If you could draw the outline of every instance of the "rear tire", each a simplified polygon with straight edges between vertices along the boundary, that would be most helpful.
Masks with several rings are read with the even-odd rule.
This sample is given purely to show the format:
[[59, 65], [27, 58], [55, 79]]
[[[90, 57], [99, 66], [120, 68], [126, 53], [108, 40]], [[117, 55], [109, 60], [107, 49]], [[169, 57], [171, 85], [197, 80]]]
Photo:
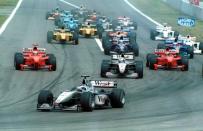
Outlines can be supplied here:
[[139, 48], [137, 43], [135, 43], [131, 46], [133, 47], [133, 52], [135, 56], [139, 56]]
[[47, 42], [50, 43], [52, 42], [53, 36], [53, 31], [48, 31], [47, 34]]
[[138, 75], [138, 78], [143, 78], [143, 62], [141, 61], [137, 61], [135, 64], [135, 71]]
[[110, 94], [111, 106], [114, 108], [123, 108], [125, 103], [125, 93], [123, 89], [121, 89], [115, 88], [114, 90], [113, 88], [111, 95]]
[[101, 65], [101, 69], [100, 76], [102, 77], [106, 77], [106, 74], [109, 70], [110, 65], [109, 67], [109, 65], [110, 61], [108, 60], [103, 60]]
[[181, 60], [182, 65], [184, 65], [185, 66], [183, 70], [184, 71], [188, 71], [189, 65], [189, 61], [187, 57], [182, 57]]
[[201, 50], [202, 55], [203, 53], [203, 42], [200, 42], [199, 46], [199, 50]]
[[22, 53], [15, 53], [14, 58], [14, 65], [16, 70], [20, 70], [21, 68], [21, 66], [19, 65], [24, 64], [24, 58]]
[[94, 99], [94, 97], [92, 93], [90, 92], [85, 92], [81, 94], [80, 103], [83, 111], [85, 111], [92, 112], [95, 106]]
[[157, 32], [155, 30], [151, 30], [150, 32], [150, 36], [151, 40], [155, 40], [156, 35], [157, 37]]
[[78, 45], [79, 43], [79, 37], [78, 33], [74, 32], [73, 34], [73, 38], [75, 45]]
[[56, 71], [57, 66], [56, 63], [56, 57], [52, 54], [48, 54], [46, 55], [50, 58], [48, 59], [46, 64], [48, 65], [52, 65], [52, 66], [51, 70], [54, 71]]
[[194, 48], [191, 46], [190, 45], [187, 49], [187, 52], [190, 56], [189, 55], [190, 59], [194, 58]]
[[50, 16], [50, 13], [48, 11], [46, 14], [46, 19], [47, 21]]

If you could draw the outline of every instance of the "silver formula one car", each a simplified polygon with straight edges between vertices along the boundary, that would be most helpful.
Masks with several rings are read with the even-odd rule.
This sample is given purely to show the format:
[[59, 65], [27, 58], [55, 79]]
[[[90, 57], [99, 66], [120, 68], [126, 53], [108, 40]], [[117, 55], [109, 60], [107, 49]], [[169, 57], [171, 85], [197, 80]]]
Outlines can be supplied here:
[[121, 54], [113, 53], [111, 56], [111, 60], [103, 60], [101, 66], [101, 77], [119, 77], [136, 78], [143, 78], [143, 62], [141, 61], [135, 61], [133, 53], [132, 53], [128, 52], [130, 53]]
[[115, 81], [94, 80], [87, 80], [86, 78], [90, 76], [82, 76], [83, 78], [81, 85], [77, 86], [70, 90], [67, 90], [63, 92], [56, 98], [54, 98], [52, 92], [47, 90], [42, 90], [39, 95], [38, 98], [37, 110], [46, 111], [50, 111], [54, 109], [66, 110], [70, 110], [72, 108], [77, 110], [78, 111], [92, 111], [96, 108], [101, 108], [110, 107], [110, 106], [114, 108], [123, 108], [125, 103], [125, 93], [123, 89], [121, 89], [117, 88], [117, 82]]

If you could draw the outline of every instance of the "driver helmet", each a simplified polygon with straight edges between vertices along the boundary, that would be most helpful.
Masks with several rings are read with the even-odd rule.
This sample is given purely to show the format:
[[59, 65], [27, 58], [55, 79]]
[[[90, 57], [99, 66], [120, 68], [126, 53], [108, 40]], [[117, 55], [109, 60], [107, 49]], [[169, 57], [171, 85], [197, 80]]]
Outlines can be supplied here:
[[36, 51], [33, 51], [33, 55], [38, 55], [38, 51], [34, 50]]

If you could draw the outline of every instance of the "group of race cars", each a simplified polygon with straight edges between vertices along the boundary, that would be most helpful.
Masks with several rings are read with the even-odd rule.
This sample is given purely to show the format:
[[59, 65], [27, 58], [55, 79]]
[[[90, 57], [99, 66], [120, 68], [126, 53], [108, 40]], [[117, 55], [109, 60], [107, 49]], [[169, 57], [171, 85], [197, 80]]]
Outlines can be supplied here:
[[150, 68], [150, 69], [154, 69], [157, 70], [158, 68], [173, 69], [180, 69], [183, 71], [188, 71], [189, 67], [189, 59], [193, 59], [195, 53], [196, 54], [203, 54], [203, 44], [202, 42], [198, 42], [196, 41], [196, 37], [193, 37], [189, 35], [188, 36], [184, 36], [180, 35], [177, 31], [173, 31], [171, 27], [166, 24], [162, 25], [164, 26], [157, 26], [155, 30], [151, 30], [150, 34], [150, 38], [153, 40], [158, 40], [163, 42], [157, 45], [157, 48], [154, 53], [147, 54], [146, 59], [147, 59], [146, 66]]
[[[122, 16], [115, 19], [111, 19], [93, 10], [89, 10], [82, 6], [80, 8], [69, 11], [62, 10], [58, 8], [46, 13], [46, 20], [53, 20], [56, 27], [56, 29], [47, 32], [47, 43], [57, 43], [64, 44], [69, 43], [77, 45], [80, 37], [86, 38], [97, 37], [101, 40], [105, 55], [110, 55], [111, 59], [101, 61], [101, 66], [100, 77], [116, 77], [143, 78], [143, 61], [139, 61], [135, 59], [139, 54], [139, 47], [136, 41], [136, 37], [137, 23], [130, 18], [125, 16]], [[58, 97], [54, 97], [53, 93], [48, 90], [41, 90], [38, 99], [37, 110], [48, 111], [56, 109], [67, 110], [74, 106], [79, 111], [92, 111], [96, 108], [103, 108], [111, 106], [113, 108], [120, 108], [124, 107], [125, 101], [125, 93], [123, 89], [117, 88], [117, 82], [108, 80], [90, 80], [86, 78], [90, 76], [82, 75], [82, 83], [70, 90], [63, 91]], [[149, 69], [156, 70], [160, 68], [167, 69], [179, 69], [183, 71], [188, 71], [189, 67], [189, 59], [192, 59], [196, 53], [201, 55], [203, 52], [203, 42], [196, 42], [196, 37], [186, 36], [187, 37], [182, 36], [177, 32], [172, 30], [172, 27], [165, 25], [161, 26], [157, 26], [155, 30], [151, 30], [150, 37], [153, 40], [163, 41], [158, 44], [154, 52], [146, 55], [146, 65]], [[57, 66], [56, 61], [56, 57], [52, 54], [46, 54], [46, 49], [38, 47], [35, 43], [32, 48], [23, 48], [22, 52], [15, 53], [14, 60], [14, 65], [16, 70], [33, 69], [37, 70], [40, 69], [47, 69], [51, 71], [55, 71]], [[203, 73], [203, 65], [202, 67], [202, 75]]]

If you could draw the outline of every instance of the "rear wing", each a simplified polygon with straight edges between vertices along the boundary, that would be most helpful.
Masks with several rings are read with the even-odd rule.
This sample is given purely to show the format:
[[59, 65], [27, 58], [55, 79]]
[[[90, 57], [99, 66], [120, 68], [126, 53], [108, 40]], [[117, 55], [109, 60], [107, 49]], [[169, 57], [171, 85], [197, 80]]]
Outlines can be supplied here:
[[93, 86], [96, 88], [117, 88], [117, 82], [115, 81], [99, 80], [91, 80], [90, 82], [92, 85]]
[[167, 52], [168, 52], [171, 54], [176, 54], [180, 52], [177, 50], [171, 49], [173, 50], [169, 49], [168, 51], [165, 50], [167, 49], [155, 49], [155, 54], [159, 54], [157, 55], [161, 54], [159, 55], [164, 54]]
[[[125, 60], [134, 60], [134, 56], [133, 53], [125, 53], [127, 54], [123, 54], [124, 59], [125, 57]], [[118, 60], [123, 56], [121, 54], [116, 54], [112, 52], [111, 51], [112, 55], [111, 56], [112, 60]]]
[[[33, 50], [33, 48], [23, 48], [23, 52], [32, 52]], [[46, 49], [44, 48], [37, 48], [39, 52], [46, 52]]]

